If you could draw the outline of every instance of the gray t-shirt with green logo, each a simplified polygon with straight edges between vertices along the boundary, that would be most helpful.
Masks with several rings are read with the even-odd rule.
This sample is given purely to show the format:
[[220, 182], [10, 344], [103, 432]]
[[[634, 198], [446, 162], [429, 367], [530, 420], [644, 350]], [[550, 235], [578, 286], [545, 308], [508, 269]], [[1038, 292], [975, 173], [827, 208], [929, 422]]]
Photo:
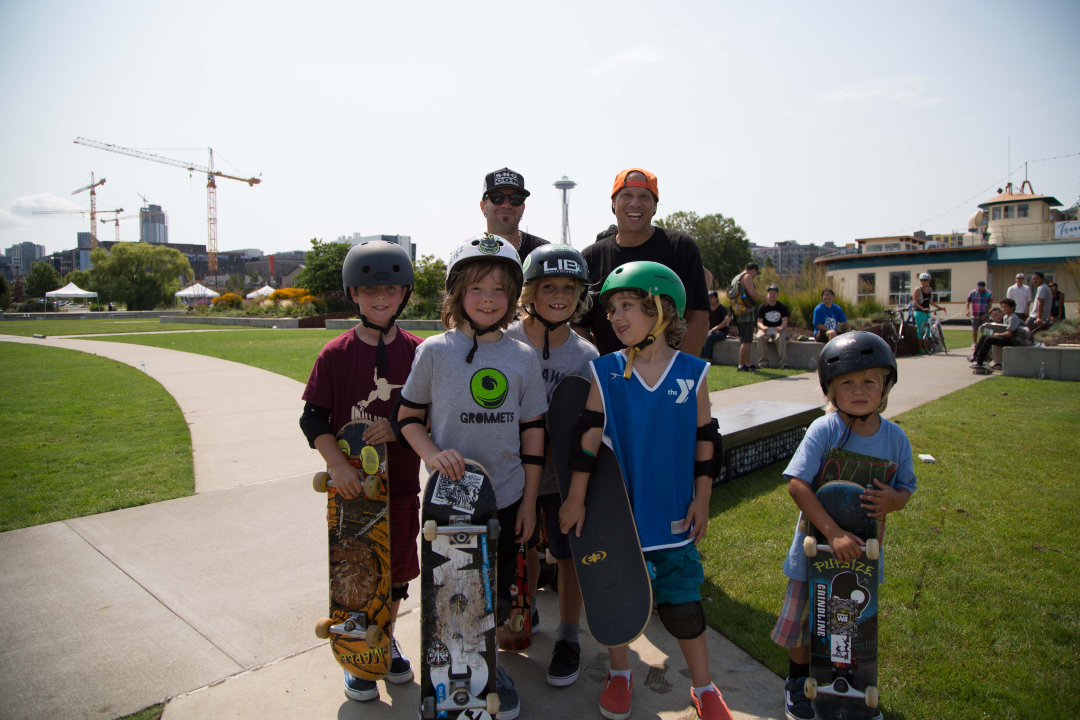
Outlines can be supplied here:
[[[521, 321], [516, 321], [510, 325], [506, 331], [507, 336], [522, 342], [532, 349], [538, 359], [548, 405], [556, 387], [566, 376], [575, 374], [590, 379], [589, 361], [598, 357], [598, 351], [593, 345], [571, 330], [568, 338], [558, 348], [549, 348], [549, 359], [543, 360], [543, 347], [534, 346], [528, 339]], [[553, 494], [559, 493], [558, 482], [553, 460], [549, 459], [542, 470], [538, 495]]]
[[494, 343], [479, 342], [472, 364], [465, 362], [474, 342], [457, 329], [426, 339], [417, 349], [411, 372], [400, 394], [409, 401], [429, 405], [432, 441], [442, 450], [455, 449], [464, 457], [480, 463], [492, 477], [499, 509], [510, 506], [522, 496], [525, 475], [520, 456], [520, 423], [544, 414], [547, 404], [540, 367], [535, 354], [528, 346], [505, 335]]

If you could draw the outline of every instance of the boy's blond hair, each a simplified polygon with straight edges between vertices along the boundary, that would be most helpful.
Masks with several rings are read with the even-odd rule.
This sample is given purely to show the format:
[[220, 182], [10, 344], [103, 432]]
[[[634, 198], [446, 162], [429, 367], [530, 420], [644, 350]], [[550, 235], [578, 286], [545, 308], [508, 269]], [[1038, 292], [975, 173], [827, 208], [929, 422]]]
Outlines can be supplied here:
[[[664, 330], [664, 340], [667, 345], [675, 349], [679, 348], [687, 332], [687, 322], [679, 316], [675, 305], [672, 299], [665, 295], [661, 295], [661, 306], [663, 310], [663, 320], [668, 323]], [[647, 291], [636, 288], [620, 288], [617, 293], [612, 293], [611, 298], [620, 293], [626, 293], [633, 297], [640, 302], [643, 311], [646, 316], [655, 318], [657, 314], [655, 303]], [[606, 308], [609, 320], [611, 315], [610, 308]]]
[[[586, 290], [588, 285], [576, 278], [569, 278], [574, 284], [574, 292], [578, 299], [570, 319], [571, 322], [577, 322], [591, 309], [592, 301], [590, 295]], [[520, 307], [525, 308], [534, 303], [537, 290], [540, 283], [551, 278], [541, 277], [525, 282], [521, 293], [519, 303]]]
[[498, 270], [500, 274], [500, 285], [506, 291], [508, 302], [506, 314], [497, 323], [498, 329], [505, 329], [513, 320], [518, 310], [518, 300], [521, 290], [514, 278], [502, 262], [488, 259], [468, 263], [464, 268], [455, 273], [455, 277], [450, 280], [452, 291], [447, 293], [444, 297], [441, 310], [441, 319], [444, 326], [450, 330], [460, 327], [465, 323], [462, 305], [462, 298], [468, 286], [480, 280], [488, 274]]
[[[883, 388], [880, 406], [874, 412], [879, 413], [883, 413], [887, 407], [888, 397], [893, 385], [886, 386], [887, 379], [889, 374], [889, 368], [881, 366], [873, 368], [869, 368], [868, 371], [877, 373], [879, 382]], [[830, 381], [826, 395], [826, 401], [825, 409], [826, 413], [835, 413], [838, 409], [835, 402], [835, 396], [838, 381], [848, 375], [864, 371], [858, 370], [851, 373], [845, 373], [834, 378]]]

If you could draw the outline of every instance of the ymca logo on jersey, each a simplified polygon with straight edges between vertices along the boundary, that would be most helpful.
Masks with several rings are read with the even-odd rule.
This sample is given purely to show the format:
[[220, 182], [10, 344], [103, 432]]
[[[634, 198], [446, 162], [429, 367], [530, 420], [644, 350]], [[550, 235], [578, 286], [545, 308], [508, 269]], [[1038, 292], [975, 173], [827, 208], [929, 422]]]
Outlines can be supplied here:
[[668, 389], [668, 395], [673, 396], [677, 396], [675, 402], [679, 404], [685, 403], [690, 396], [695, 383], [694, 379], [685, 380], [676, 378], [676, 382], [679, 386], [680, 390]]

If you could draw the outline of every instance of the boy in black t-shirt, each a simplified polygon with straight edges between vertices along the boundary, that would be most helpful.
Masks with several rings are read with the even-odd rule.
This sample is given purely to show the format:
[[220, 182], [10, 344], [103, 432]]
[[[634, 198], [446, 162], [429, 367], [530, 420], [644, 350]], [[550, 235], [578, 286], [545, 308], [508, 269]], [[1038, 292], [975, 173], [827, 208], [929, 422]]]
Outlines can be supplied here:
[[769, 341], [773, 342], [777, 350], [779, 367], [783, 369], [788, 368], [786, 352], [786, 331], [790, 315], [789, 309], [782, 303], [778, 301], [779, 290], [777, 286], [773, 285], [767, 289], [767, 301], [757, 309], [757, 332], [755, 336], [760, 354], [759, 366], [765, 368], [769, 367], [767, 352], [767, 345]]

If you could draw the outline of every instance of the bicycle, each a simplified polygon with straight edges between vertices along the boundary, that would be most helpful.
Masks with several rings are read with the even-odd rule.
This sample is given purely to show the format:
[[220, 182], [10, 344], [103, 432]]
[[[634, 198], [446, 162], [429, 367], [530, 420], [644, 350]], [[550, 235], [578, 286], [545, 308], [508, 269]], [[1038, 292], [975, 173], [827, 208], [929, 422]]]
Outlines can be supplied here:
[[895, 357], [900, 347], [902, 340], [902, 328], [903, 322], [902, 311], [899, 307], [896, 311], [886, 308], [884, 312], [885, 317], [882, 326], [882, 337], [890, 347]]
[[932, 354], [940, 349], [945, 355], [949, 355], [945, 342], [942, 326], [936, 314], [943, 311], [940, 309], [934, 309], [929, 312], [931, 320], [924, 325], [920, 334], [920, 340], [924, 349]]

